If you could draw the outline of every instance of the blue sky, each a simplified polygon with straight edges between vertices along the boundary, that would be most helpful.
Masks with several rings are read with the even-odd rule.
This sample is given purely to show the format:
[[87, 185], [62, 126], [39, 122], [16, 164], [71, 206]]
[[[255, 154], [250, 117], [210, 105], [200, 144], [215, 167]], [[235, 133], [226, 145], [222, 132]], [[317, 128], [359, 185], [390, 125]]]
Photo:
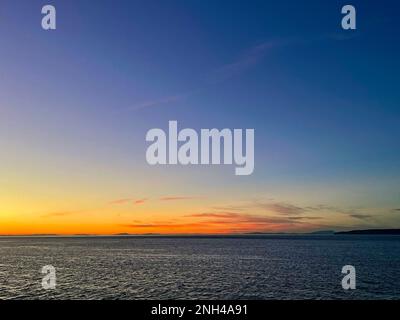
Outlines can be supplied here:
[[[70, 191], [74, 183], [64, 181], [69, 177], [77, 183], [88, 183], [81, 195], [91, 199], [118, 198], [139, 187], [132, 181], [149, 181], [143, 193], [152, 193], [160, 176], [166, 188], [155, 187], [158, 193], [190, 193], [207, 197], [213, 188], [217, 189], [220, 203], [236, 197], [243, 201], [269, 197], [275, 201], [306, 205], [314, 203], [363, 208], [389, 218], [378, 223], [387, 226], [400, 222], [391, 210], [400, 206], [399, 103], [400, 99], [399, 22], [400, 5], [395, 1], [351, 1], [357, 10], [357, 31], [341, 30], [341, 8], [348, 1], [193, 1], [68, 1], [18, 1], [2, 1], [0, 8], [1, 67], [0, 76], [0, 132], [5, 171], [25, 172], [30, 180], [35, 173], [50, 185]], [[203, 128], [254, 128], [256, 132], [256, 169], [252, 177], [238, 178], [231, 175], [231, 168], [149, 168], [145, 161], [145, 133], [153, 127], [166, 128], [169, 120], [177, 120], [182, 127]], [[40, 8], [45, 4], [53, 4], [57, 10], [57, 31], [42, 31]], [[96, 192], [100, 171], [109, 185], [109, 189]]]

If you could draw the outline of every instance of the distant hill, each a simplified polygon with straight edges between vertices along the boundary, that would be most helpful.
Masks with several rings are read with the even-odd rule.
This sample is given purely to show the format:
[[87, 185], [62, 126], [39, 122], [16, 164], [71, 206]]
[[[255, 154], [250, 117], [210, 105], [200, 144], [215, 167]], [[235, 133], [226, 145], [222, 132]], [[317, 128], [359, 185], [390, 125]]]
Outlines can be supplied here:
[[269, 232], [249, 232], [245, 233], [241, 234], [242, 233], [234, 234], [235, 235], [285, 235], [289, 233], [281, 232], [273, 232], [275, 233]]
[[343, 232], [335, 232], [335, 234], [347, 234], [352, 235], [350, 234], [357, 235], [400, 235], [400, 229], [369, 229], [367, 230], [355, 230]]
[[331, 235], [335, 233], [335, 231], [333, 230], [323, 230], [319, 231], [312, 232], [309, 234], [318, 235]]
[[262, 232], [250, 232], [242, 234], [244, 235], [332, 235], [336, 232], [333, 230], [319, 230], [321, 231], [317, 231], [306, 233], [297, 233], [279, 232], [272, 233]]

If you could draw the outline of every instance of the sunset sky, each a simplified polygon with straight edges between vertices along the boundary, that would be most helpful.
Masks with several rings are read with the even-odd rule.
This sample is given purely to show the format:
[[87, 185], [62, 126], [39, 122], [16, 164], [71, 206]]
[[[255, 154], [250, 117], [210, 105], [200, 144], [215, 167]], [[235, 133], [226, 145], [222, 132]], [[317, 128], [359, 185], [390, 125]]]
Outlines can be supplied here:
[[[60, 234], [173, 233], [306, 232], [320, 230], [344, 230], [364, 228], [400, 228], [400, 44], [398, 40], [400, 5], [398, 1], [350, 1], [357, 8], [357, 31], [341, 30], [341, 8], [349, 1], [237, 1], [233, 0], [103, 1], [40, 1], [2, 0], [0, 4], [0, 234]], [[167, 129], [169, 120], [177, 120], [179, 128], [232, 128], [255, 128], [255, 170], [251, 176], [234, 176], [234, 165], [198, 166], [149, 166], [146, 161], [146, 132], [153, 128]], [[57, 31], [44, 31], [41, 27], [41, 7], [45, 4], [55, 5], [57, 12]]]

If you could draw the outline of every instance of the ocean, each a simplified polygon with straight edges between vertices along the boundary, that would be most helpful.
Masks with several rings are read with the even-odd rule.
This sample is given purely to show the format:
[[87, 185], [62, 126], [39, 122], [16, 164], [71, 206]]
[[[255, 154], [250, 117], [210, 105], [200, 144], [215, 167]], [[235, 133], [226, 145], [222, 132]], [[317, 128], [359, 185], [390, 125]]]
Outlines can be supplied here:
[[[400, 299], [400, 236], [312, 235], [287, 236], [283, 235], [223, 237], [81, 237], [0, 237], [0, 299], [286, 299]], [[341, 272], [344, 265], [353, 265], [356, 270], [356, 290], [343, 290], [341, 283], [344, 276]], [[42, 268], [46, 265], [54, 266], [56, 271], [56, 288], [47, 290], [42, 288]]]

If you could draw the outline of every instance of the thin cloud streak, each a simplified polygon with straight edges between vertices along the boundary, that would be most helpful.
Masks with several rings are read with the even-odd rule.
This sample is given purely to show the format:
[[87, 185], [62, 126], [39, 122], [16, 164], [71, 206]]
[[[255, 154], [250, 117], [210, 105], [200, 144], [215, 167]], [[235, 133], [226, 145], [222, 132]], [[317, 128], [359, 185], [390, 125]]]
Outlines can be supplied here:
[[116, 205], [128, 204], [130, 203], [137, 204], [141, 204], [145, 203], [148, 199], [149, 198], [142, 198], [138, 199], [132, 198], [124, 198], [115, 200], [109, 202], [109, 204]]
[[136, 205], [143, 204], [148, 200], [145, 198], [143, 199], [139, 199], [134, 201], [135, 206]]
[[184, 93], [173, 95], [167, 96], [157, 99], [150, 100], [142, 102], [129, 108], [131, 110], [139, 110], [147, 108], [165, 104], [168, 104], [172, 102], [175, 102], [183, 100], [191, 94], [193, 92], [186, 92], [188, 93]]
[[265, 56], [269, 49], [276, 48], [290, 41], [271, 41], [269, 42], [264, 42], [247, 49], [245, 53], [234, 62], [223, 65], [209, 73], [204, 82], [195, 89], [165, 96], [157, 99], [151, 99], [135, 105], [129, 108], [131, 110], [140, 110], [148, 108], [172, 103], [173, 102], [182, 101], [191, 96], [201, 91], [204, 91], [211, 85], [223, 82], [234, 76], [238, 75], [260, 62]]
[[76, 211], [62, 211], [58, 212], [52, 212], [42, 215], [43, 219], [44, 218], [59, 217], [66, 216], [77, 213]]
[[171, 201], [188, 200], [197, 199], [200, 197], [186, 196], [166, 196], [168, 197], [163, 197], [159, 199], [162, 201]]
[[361, 214], [350, 214], [351, 217], [361, 220], [368, 220], [373, 217], [371, 215]]
[[108, 202], [111, 204], [124, 204], [128, 203], [133, 199], [127, 198], [122, 198], [124, 199], [119, 199]]

